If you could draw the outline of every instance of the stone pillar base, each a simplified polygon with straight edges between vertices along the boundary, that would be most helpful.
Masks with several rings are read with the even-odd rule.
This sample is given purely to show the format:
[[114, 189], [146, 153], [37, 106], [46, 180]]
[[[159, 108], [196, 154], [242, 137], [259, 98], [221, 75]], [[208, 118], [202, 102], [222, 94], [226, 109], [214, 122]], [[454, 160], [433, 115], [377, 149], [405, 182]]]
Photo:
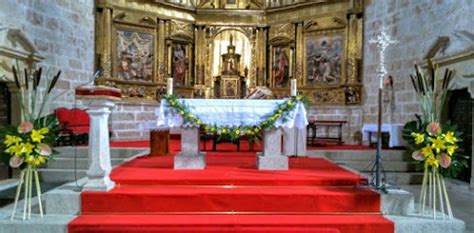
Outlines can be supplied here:
[[288, 170], [289, 168], [288, 161], [288, 157], [284, 156], [265, 156], [264, 157], [262, 153], [257, 153], [257, 159], [256, 161], [258, 170]]
[[206, 158], [205, 153], [200, 153], [196, 155], [186, 154], [185, 154], [181, 152], [174, 157], [174, 169], [177, 170], [200, 170], [205, 169], [206, 165]]
[[110, 180], [109, 176], [104, 176], [106, 177], [92, 178], [88, 177], [86, 182], [82, 189], [82, 191], [99, 191], [106, 192], [114, 188], [115, 186], [115, 182], [114, 182], [111, 180]]

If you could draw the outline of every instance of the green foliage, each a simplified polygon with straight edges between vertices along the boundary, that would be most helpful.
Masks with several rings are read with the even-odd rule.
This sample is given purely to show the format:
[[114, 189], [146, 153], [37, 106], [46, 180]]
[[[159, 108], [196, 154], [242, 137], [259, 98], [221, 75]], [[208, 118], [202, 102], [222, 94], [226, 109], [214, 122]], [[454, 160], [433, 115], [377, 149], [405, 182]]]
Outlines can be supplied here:
[[178, 114], [182, 116], [184, 125], [203, 128], [207, 134], [217, 135], [219, 140], [225, 140], [236, 141], [241, 136], [245, 134], [249, 141], [258, 142], [262, 137], [262, 130], [267, 130], [275, 127], [275, 123], [279, 120], [285, 122], [289, 120], [289, 114], [296, 108], [298, 103], [302, 103], [307, 105], [308, 101], [306, 96], [296, 96], [279, 104], [275, 110], [267, 115], [264, 120], [257, 125], [253, 125], [249, 126], [247, 125], [235, 127], [229, 127], [204, 124], [199, 118], [190, 111], [188, 106], [179, 101], [177, 96], [171, 95], [164, 96], [167, 105], [172, 108], [170, 108], [172, 112], [168, 112], [164, 114]]

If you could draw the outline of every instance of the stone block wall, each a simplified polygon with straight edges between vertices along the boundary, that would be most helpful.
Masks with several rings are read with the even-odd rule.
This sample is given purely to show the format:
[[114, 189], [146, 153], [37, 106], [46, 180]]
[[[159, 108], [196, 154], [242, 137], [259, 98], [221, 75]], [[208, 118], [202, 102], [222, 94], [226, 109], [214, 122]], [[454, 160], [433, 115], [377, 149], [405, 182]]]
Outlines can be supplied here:
[[[47, 110], [47, 113], [51, 113], [56, 107], [73, 107], [75, 102], [74, 91], [76, 86], [89, 82], [92, 78], [94, 66], [94, 0], [79, 0], [75, 1], [67, 0], [2, 0], [0, 10], [0, 27], [9, 27], [21, 29], [45, 59], [39, 64], [43, 69], [44, 77], [49, 79], [61, 69], [62, 74], [52, 95], [53, 100]], [[44, 84], [40, 89], [45, 89]]]
[[[362, 106], [313, 106], [308, 109], [307, 114], [309, 120], [316, 120], [339, 121], [348, 121], [342, 128], [342, 133], [343, 141], [350, 144], [359, 143], [357, 134], [361, 131], [362, 125], [362, 114], [363, 110]], [[320, 127], [317, 131], [317, 136], [327, 136], [334, 137], [338, 135], [338, 130], [334, 127], [329, 128], [329, 130], [325, 127]]]
[[[365, 13], [364, 63], [363, 77], [365, 90], [363, 108], [363, 123], [375, 123], [377, 118], [378, 77], [376, 75], [376, 70], [379, 60], [377, 47], [367, 42], [380, 31], [381, 26], [387, 26], [387, 32], [393, 39], [398, 40], [398, 44], [393, 45], [386, 50], [385, 60], [388, 73], [393, 77], [394, 83], [393, 91], [388, 91], [384, 95], [384, 123], [403, 123], [415, 119], [414, 114], [420, 112], [409, 76], [410, 73], [414, 73], [414, 64], [421, 62], [438, 37], [443, 36], [450, 36], [465, 32], [474, 33], [473, 15], [474, 9], [474, 1], [468, 0], [419, 0], [415, 1], [403, 0], [387, 0], [381, 1], [373, 0], [368, 3]], [[452, 49], [446, 53], [454, 53], [464, 49], [460, 46], [449, 45]]]
[[158, 102], [134, 101], [120, 101], [114, 108], [110, 117], [109, 123], [110, 128], [112, 131], [112, 140], [118, 141], [133, 140], [149, 140], [149, 131], [143, 128], [143, 123], [151, 121], [156, 121], [155, 110], [158, 106]]

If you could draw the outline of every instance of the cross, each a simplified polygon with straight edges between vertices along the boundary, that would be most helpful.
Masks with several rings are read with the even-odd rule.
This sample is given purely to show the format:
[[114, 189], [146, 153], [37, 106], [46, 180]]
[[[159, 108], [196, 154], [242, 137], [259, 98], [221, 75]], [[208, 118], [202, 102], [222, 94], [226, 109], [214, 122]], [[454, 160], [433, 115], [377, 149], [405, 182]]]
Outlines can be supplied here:
[[387, 73], [387, 71], [385, 67], [385, 51], [390, 45], [398, 43], [398, 41], [396, 40], [392, 40], [389, 35], [387, 35], [385, 27], [382, 27], [381, 31], [377, 34], [375, 38], [369, 40], [370, 45], [371, 44], [375, 44], [379, 49], [379, 60], [380, 58], [379, 65], [377, 71], [378, 74], [380, 79], [380, 84], [379, 88], [383, 90], [383, 80], [384, 78]]

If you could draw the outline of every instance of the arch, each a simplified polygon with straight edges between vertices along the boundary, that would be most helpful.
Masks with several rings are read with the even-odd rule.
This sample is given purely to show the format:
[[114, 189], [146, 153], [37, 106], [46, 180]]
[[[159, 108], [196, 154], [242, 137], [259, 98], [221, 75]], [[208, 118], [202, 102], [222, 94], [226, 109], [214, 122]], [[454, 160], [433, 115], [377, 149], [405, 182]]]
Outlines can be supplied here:
[[252, 48], [251, 42], [243, 30], [228, 28], [217, 31], [219, 32], [212, 37], [213, 58], [212, 56], [212, 76], [220, 75], [221, 59], [221, 55], [227, 53], [227, 46], [230, 44], [229, 39], [231, 34], [233, 38], [233, 44], [235, 47], [235, 52], [241, 55], [241, 62], [240, 60], [241, 67], [239, 67], [239, 71], [243, 71], [245, 67], [251, 67], [251, 62], [252, 52], [251, 48]]

